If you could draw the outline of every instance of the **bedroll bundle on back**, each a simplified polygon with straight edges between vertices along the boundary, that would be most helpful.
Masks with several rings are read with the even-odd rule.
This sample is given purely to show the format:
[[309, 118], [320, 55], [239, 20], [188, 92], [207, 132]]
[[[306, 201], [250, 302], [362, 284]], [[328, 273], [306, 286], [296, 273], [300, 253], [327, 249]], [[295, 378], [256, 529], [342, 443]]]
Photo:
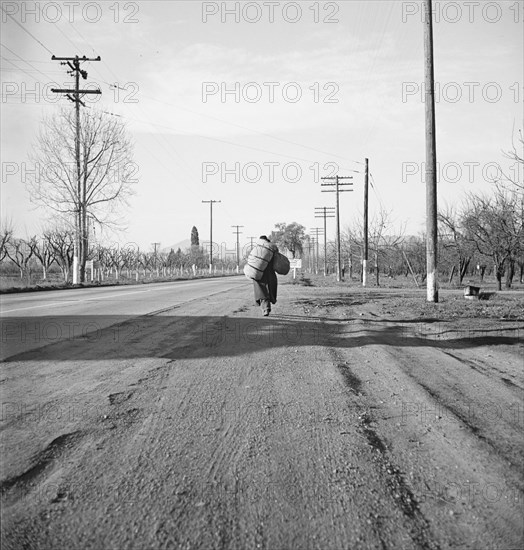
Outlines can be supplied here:
[[281, 275], [287, 275], [290, 270], [290, 262], [288, 258], [279, 252], [276, 252], [273, 261], [273, 265], [275, 272]]
[[274, 254], [278, 249], [276, 245], [263, 240], [257, 240], [248, 257], [246, 265], [244, 267], [244, 274], [248, 279], [257, 280], [257, 281], [261, 279], [264, 271], [269, 263], [272, 259]]

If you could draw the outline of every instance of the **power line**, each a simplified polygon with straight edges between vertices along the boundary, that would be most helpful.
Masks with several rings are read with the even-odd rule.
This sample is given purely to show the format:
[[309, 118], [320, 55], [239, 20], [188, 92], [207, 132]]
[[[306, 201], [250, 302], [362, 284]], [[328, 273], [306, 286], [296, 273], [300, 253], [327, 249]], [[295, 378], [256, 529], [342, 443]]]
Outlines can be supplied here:
[[53, 52], [46, 46], [35, 36], [20, 23], [10, 14], [2, 7], [2, 9], [6, 15], [10, 17], [18, 26], [28, 34], [38, 43], [52, 55], [53, 55]]
[[[29, 61], [25, 60], [15, 52], [0, 42], [0, 45], [14, 55], [19, 59], [34, 69], [34, 70], [42, 75], [47, 78], [51, 78], [47, 75], [32, 65]], [[5, 60], [11, 63], [13, 63], [13, 62], [3, 57], [1, 57]], [[18, 67], [21, 70], [25, 70]], [[28, 74], [27, 71], [26, 74]]]
[[[230, 122], [211, 115], [207, 115], [175, 104], [170, 102], [163, 101], [148, 95], [143, 95], [143, 97], [147, 97], [154, 101], [165, 104], [190, 113], [206, 118], [212, 119], [227, 125], [245, 130], [282, 142], [298, 146], [303, 148], [309, 150], [323, 154], [333, 158], [338, 158], [358, 164], [363, 164], [362, 162], [354, 160], [338, 155], [324, 151], [290, 140], [274, 136], [274, 135], [241, 125]], [[294, 158], [293, 156], [288, 158]]]
[[[265, 153], [279, 157], [307, 162], [311, 162], [311, 159], [293, 156], [266, 150], [218, 138], [195, 133], [189, 132], [178, 132], [182, 135], [201, 138], [242, 148]], [[165, 128], [171, 130], [176, 130], [175, 128], [165, 125], [149, 121], [150, 120], [142, 120], [132, 117], [124, 116], [127, 118], [134, 121], [147, 124], [161, 128]], [[343, 169], [347, 172], [360, 173], [359, 171], [341, 167]]]

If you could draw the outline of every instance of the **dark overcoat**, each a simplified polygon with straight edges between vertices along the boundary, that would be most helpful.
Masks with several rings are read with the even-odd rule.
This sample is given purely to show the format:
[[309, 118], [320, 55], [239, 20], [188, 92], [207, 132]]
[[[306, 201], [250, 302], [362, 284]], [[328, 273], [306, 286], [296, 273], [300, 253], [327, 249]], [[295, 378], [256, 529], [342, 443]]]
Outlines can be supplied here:
[[258, 304], [262, 300], [269, 299], [272, 304], [275, 304], [277, 300], [277, 277], [273, 267], [273, 258], [268, 264], [263, 274], [262, 278], [258, 281], [253, 281], [254, 285], [254, 292], [255, 300]]

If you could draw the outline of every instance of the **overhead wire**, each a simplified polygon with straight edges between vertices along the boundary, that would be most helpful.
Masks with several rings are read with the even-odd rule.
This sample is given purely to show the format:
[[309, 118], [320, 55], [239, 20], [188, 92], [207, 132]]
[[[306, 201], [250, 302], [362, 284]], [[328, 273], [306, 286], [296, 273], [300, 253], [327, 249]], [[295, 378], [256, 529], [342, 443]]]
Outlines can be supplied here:
[[[156, 99], [150, 96], [145, 96], [158, 102], [167, 104], [186, 111], [205, 117], [213, 119], [226, 124], [256, 133], [275, 140], [291, 144], [330, 156], [359, 164], [363, 164], [362, 162], [346, 158], [339, 155], [331, 154], [306, 145], [274, 136], [270, 134], [225, 121], [218, 118], [193, 111], [193, 110], [178, 106], [171, 103]], [[26, 32], [32, 36], [39, 44], [52, 54], [51, 50], [46, 46], [37, 38], [14, 18], [4, 10], [5, 13]], [[219, 141], [240, 147], [249, 148], [249, 146], [244, 146], [240, 144], [207, 136], [195, 134], [188, 134], [207, 139]], [[251, 149], [276, 155], [310, 162], [311, 159], [304, 159], [299, 157], [274, 153], [263, 149], [251, 148]], [[73, 47], [78, 48], [59, 26], [55, 27]], [[90, 46], [93, 51], [95, 50], [77, 29], [69, 22], [74, 31]], [[118, 82], [120, 79], [102, 58], [102, 62]], [[102, 81], [109, 86], [114, 86], [106, 81]], [[359, 173], [358, 171], [352, 169], [352, 172]], [[44, 74], [34, 67], [32, 67], [42, 74]], [[19, 70], [24, 70], [18, 67]]]
[[[8, 47], [4, 45], [4, 44], [0, 42], [0, 46], [4, 48], [14, 55], [19, 59], [31, 67], [37, 72], [41, 74], [43, 76], [47, 78], [51, 78], [47, 75], [40, 70], [33, 66], [31, 62], [25, 60], [19, 55]], [[11, 61], [3, 57], [3, 59], [12, 63]], [[26, 74], [28, 74], [25, 70]]]
[[207, 115], [194, 110], [179, 106], [172, 103], [157, 99], [151, 96], [143, 95], [143, 97], [147, 97], [152, 100], [161, 103], [172, 106], [176, 108], [196, 115], [214, 120], [230, 126], [235, 127], [255, 133], [275, 140], [294, 145], [335, 158], [338, 158], [358, 164], [365, 164], [360, 161], [349, 159], [345, 157], [324, 151], [287, 139], [277, 137], [271, 134], [241, 125], [230, 122], [211, 115]]
[[[311, 159], [296, 156], [267, 150], [256, 147], [238, 143], [224, 139], [219, 138], [196, 133], [181, 132], [170, 126], [153, 122], [149, 120], [143, 120], [132, 117], [128, 117], [124, 115], [124, 117], [137, 122], [147, 124], [153, 126], [170, 130], [176, 132], [180, 135], [200, 138], [227, 144], [233, 146], [270, 154], [275, 156], [307, 162], [311, 162]], [[342, 167], [342, 169], [348, 172], [359, 173], [359, 171]]]
[[[149, 96], [152, 100], [171, 105], [177, 108], [191, 112], [196, 115], [214, 119], [220, 122], [252, 132], [278, 141], [292, 144], [303, 148], [348, 161], [360, 164], [364, 164], [362, 162], [349, 159], [341, 156], [328, 153], [315, 148], [282, 138], [263, 132], [222, 120], [218, 118], [200, 113], [153, 98]], [[181, 133], [181, 134], [224, 143], [235, 146], [286, 158], [309, 162], [312, 160], [292, 155], [287, 155], [218, 138], [194, 133]], [[161, 128], [166, 128], [172, 131], [177, 131], [176, 129], [165, 125], [154, 123], [149, 120], [145, 121], [124, 115], [119, 115], [115, 113], [107, 113], [114, 116], [118, 116], [139, 122], [148, 124], [154, 127]], [[40, 40], [14, 18], [6, 12], [9, 17], [28, 34], [41, 46], [52, 55], [52, 51]], [[168, 144], [168, 148], [161, 144], [170, 155], [174, 151], [178, 158], [179, 157], [182, 162], [184, 170], [190, 173], [189, 168], [183, 159], [177, 151], [172, 148], [172, 144]], [[108, 64], [103, 60], [102, 62], [109, 72], [116, 78], [117, 82], [121, 80], [118, 77]], [[74, 48], [77, 47], [62, 30], [57, 27], [59, 31]], [[89, 43], [73, 25], [73, 28], [76, 33], [95, 51]], [[29, 74], [26, 70], [5, 59], [19, 70]], [[150, 152], [155, 159], [163, 166], [163, 162]], [[44, 73], [35, 67], [31, 67], [36, 71], [45, 76]], [[160, 143], [157, 134], [153, 134], [155, 140]], [[350, 172], [359, 173], [357, 170], [343, 169]], [[109, 86], [113, 86], [108, 81], [103, 82]], [[162, 140], [167, 141], [163, 135]], [[188, 188], [191, 192], [193, 188]]]
[[[280, 138], [268, 133], [256, 130], [240, 125], [209, 115], [204, 114], [184, 107], [178, 106], [170, 102], [163, 101], [151, 96], [141, 94], [145, 97], [157, 102], [162, 103], [193, 114], [220, 122], [224, 124], [245, 130], [286, 143], [288, 143], [332, 157], [341, 159], [363, 165], [361, 161], [352, 160], [342, 156], [330, 153], [290, 140]], [[70, 25], [83, 41], [90, 46], [93, 52], [95, 52], [95, 50], [87, 40], [73, 24], [69, 22]], [[104, 65], [115, 78], [118, 83], [120, 80], [119, 78], [114, 72], [108, 64], [102, 59]], [[110, 87], [114, 87], [114, 83], [110, 83], [104, 80], [101, 81]], [[95, 65], [94, 69], [101, 77], [101, 73]], [[64, 36], [66, 35], [61, 31]]]
[[2, 7], [1, 6], [2, 11], [16, 23], [25, 32], [29, 35], [38, 43], [52, 55], [53, 55], [53, 52], [41, 41], [32, 33], [19, 22], [10, 14]]

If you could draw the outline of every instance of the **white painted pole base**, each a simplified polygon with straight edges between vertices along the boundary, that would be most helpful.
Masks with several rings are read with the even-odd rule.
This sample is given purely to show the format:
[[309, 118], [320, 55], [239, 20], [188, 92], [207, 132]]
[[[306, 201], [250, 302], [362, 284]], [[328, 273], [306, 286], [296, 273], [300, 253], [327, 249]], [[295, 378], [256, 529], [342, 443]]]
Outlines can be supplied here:
[[73, 258], [73, 284], [78, 284], [79, 280], [79, 260], [78, 256], [75, 255]]
[[362, 276], [362, 283], [363, 287], [366, 287], [367, 285], [367, 273], [368, 269], [367, 266], [368, 260], [363, 260], [362, 263], [362, 271], [363, 269]]
[[436, 273], [434, 272], [432, 273], [428, 273], [427, 280], [427, 302], [433, 302], [438, 303], [438, 291], [437, 286]]

